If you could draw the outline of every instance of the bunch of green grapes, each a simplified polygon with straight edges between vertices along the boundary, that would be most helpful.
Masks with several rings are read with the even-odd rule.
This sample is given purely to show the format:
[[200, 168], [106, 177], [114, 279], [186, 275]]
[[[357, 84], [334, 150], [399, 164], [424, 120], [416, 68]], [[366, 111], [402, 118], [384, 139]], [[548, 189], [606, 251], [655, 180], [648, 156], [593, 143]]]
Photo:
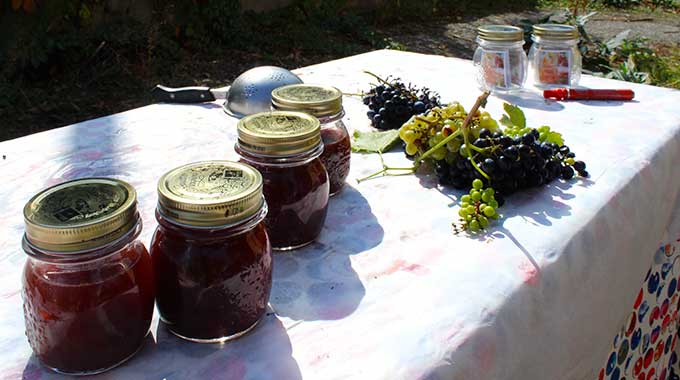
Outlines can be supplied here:
[[[433, 108], [427, 114], [411, 117], [400, 129], [400, 138], [404, 141], [406, 154], [412, 156], [423, 153], [434, 147], [447, 137], [459, 130], [468, 114], [460, 103], [454, 102], [447, 106]], [[437, 161], [445, 160], [449, 163], [455, 162], [460, 156], [467, 156], [463, 135], [447, 142], [445, 146], [439, 148], [432, 153], [431, 158]], [[478, 139], [481, 129], [486, 129], [492, 132], [501, 132], [498, 123], [485, 111], [478, 111], [469, 126], [469, 138], [473, 140]]]
[[[564, 145], [564, 141], [561, 134], [555, 131], [551, 131], [550, 127], [545, 125], [535, 129], [539, 132], [538, 140], [541, 142], [552, 143], [556, 144], [560, 146]], [[528, 133], [531, 133], [532, 129], [528, 127], [508, 126], [503, 131], [505, 135], [512, 137], [520, 137]]]
[[[489, 224], [489, 219], [498, 219], [500, 216], [497, 211], [499, 204], [495, 197], [495, 192], [493, 188], [489, 187], [484, 189], [482, 180], [476, 179], [472, 183], [472, 188], [467, 195], [462, 195], [460, 209], [458, 213], [460, 217], [462, 229], [473, 232], [477, 232], [486, 228]], [[455, 222], [453, 225], [457, 232], [457, 229]]]

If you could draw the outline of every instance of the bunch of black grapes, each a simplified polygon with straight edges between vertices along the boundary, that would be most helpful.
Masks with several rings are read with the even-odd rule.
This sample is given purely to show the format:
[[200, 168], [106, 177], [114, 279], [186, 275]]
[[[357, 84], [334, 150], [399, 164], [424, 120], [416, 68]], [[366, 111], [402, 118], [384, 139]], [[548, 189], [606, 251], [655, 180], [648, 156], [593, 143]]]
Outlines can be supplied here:
[[411, 85], [406, 85], [398, 79], [391, 80], [387, 79], [383, 84], [373, 86], [368, 93], [364, 94], [363, 101], [370, 109], [366, 114], [371, 121], [372, 126], [381, 130], [398, 129], [413, 115], [422, 114], [435, 107], [441, 106], [441, 101], [439, 95], [431, 91], [427, 88], [417, 88]]
[[490, 181], [483, 176], [473, 165], [469, 158], [461, 158], [450, 164], [445, 160], [436, 161], [436, 172], [441, 184], [461, 189], [469, 188], [471, 182], [475, 179], [481, 179], [485, 185], [490, 186], [503, 195], [508, 195], [526, 188], [537, 187], [551, 182], [556, 179], [569, 180], [577, 174], [582, 177], [589, 177], [584, 161], [575, 161], [575, 155], [567, 145], [559, 146], [553, 143], [542, 142], [538, 140], [539, 132], [533, 128], [531, 132], [515, 138], [498, 133], [491, 134], [487, 129], [481, 129], [478, 138], [473, 144], [479, 148], [488, 148], [484, 154], [476, 154], [475, 161], [479, 167], [490, 177]]

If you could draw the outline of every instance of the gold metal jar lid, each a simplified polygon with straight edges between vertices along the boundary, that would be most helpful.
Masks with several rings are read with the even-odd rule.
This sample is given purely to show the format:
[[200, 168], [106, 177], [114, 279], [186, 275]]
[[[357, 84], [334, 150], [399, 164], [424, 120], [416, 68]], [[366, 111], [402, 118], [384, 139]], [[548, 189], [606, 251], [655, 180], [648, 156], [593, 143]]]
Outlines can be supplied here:
[[578, 30], [575, 26], [562, 24], [540, 24], [536, 25], [533, 25], [533, 36], [540, 37], [545, 39], [562, 40], [571, 40], [579, 38], [579, 34]]
[[228, 161], [206, 161], [188, 164], [174, 169], [164, 174], [159, 180], [157, 188], [158, 194], [158, 210], [163, 216], [181, 224], [200, 227], [208, 227], [228, 225], [247, 219], [257, 213], [263, 205], [264, 201], [262, 190], [263, 181], [260, 173], [252, 167], [246, 164]]
[[477, 29], [479, 38], [488, 41], [524, 41], [524, 34], [523, 29], [514, 26], [506, 25], [485, 25], [481, 26]]
[[56, 252], [67, 253], [93, 249], [115, 241], [133, 228], [137, 221], [136, 192], [130, 184], [120, 180], [105, 178], [87, 178], [66, 182], [46, 189], [31, 198], [24, 208], [25, 231], [26, 239], [37, 248]]
[[342, 109], [342, 92], [335, 87], [309, 84], [295, 84], [280, 87], [272, 91], [272, 105], [276, 110], [291, 111], [298, 111], [308, 113], [317, 117], [325, 117], [334, 115], [340, 113]]
[[320, 122], [316, 117], [302, 112], [282, 111], [274, 111], [250, 115], [240, 120], [238, 124], [238, 147], [247, 152], [261, 155], [279, 157], [295, 155], [310, 151], [321, 144], [320, 129]]

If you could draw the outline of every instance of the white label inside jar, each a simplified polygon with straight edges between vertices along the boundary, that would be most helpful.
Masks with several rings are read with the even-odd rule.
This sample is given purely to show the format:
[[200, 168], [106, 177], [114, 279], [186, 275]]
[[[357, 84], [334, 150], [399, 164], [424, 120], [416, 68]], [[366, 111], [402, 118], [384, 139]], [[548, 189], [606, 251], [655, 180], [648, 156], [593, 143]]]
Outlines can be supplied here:
[[507, 51], [484, 50], [481, 59], [481, 64], [486, 85], [490, 88], [498, 87], [505, 88], [510, 87], [509, 55]]
[[571, 81], [572, 53], [571, 50], [550, 50], [542, 49], [537, 52], [537, 72], [538, 81], [543, 84], [569, 85]]

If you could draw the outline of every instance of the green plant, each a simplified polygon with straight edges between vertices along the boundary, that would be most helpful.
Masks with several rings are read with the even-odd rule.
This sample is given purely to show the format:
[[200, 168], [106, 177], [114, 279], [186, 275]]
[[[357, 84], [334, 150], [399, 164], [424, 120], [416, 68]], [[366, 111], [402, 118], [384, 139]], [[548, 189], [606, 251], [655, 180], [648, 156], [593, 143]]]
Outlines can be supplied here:
[[627, 60], [619, 64], [618, 67], [612, 68], [610, 72], [606, 74], [607, 78], [620, 80], [629, 82], [638, 83], [649, 83], [649, 73], [640, 71], [638, 71], [635, 61], [631, 56]]

